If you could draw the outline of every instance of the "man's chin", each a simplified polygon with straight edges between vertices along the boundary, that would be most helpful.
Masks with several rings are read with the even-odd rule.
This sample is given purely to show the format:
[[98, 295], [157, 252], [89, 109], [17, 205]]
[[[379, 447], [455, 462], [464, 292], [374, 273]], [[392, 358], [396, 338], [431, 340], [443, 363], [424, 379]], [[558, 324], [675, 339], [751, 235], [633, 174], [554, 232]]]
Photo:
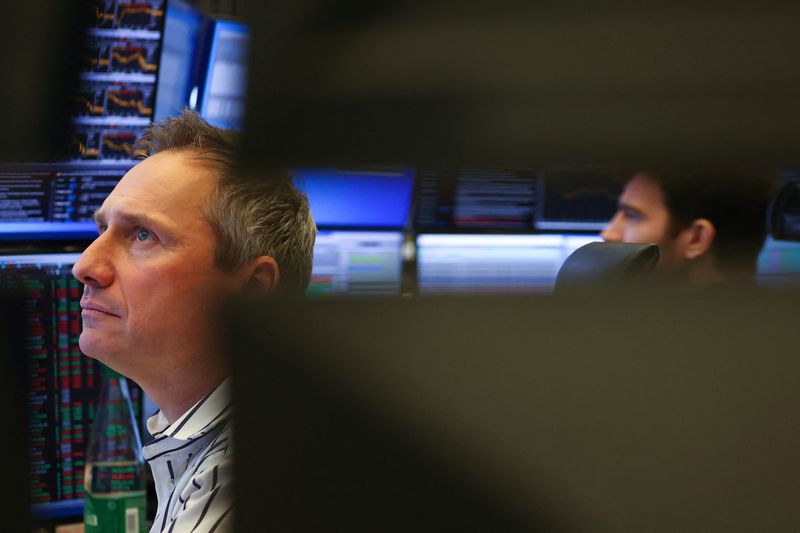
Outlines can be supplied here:
[[100, 337], [93, 332], [84, 330], [79, 337], [79, 346], [82, 353], [88, 357], [95, 359], [103, 363], [107, 363], [114, 351], [112, 346], [107, 342], [107, 336]]

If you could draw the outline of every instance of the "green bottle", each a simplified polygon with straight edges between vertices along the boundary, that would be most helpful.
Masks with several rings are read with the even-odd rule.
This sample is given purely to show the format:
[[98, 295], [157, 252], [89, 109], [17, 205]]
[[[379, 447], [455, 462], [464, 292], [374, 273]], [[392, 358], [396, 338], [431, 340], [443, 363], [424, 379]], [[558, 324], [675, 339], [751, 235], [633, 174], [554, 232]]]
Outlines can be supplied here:
[[103, 366], [101, 389], [97, 401], [86, 455], [84, 489], [84, 521], [86, 533], [145, 533], [146, 493], [145, 489], [144, 462], [141, 452], [141, 442], [126, 380], [116, 372]]

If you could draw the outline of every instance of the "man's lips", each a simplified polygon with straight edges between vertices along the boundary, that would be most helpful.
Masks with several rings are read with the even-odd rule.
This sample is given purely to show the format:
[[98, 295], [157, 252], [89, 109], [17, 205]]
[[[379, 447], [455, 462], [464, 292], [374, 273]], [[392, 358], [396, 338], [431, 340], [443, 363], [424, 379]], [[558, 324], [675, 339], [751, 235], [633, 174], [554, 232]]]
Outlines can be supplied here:
[[119, 315], [110, 311], [109, 309], [103, 306], [93, 302], [89, 301], [82, 301], [80, 305], [83, 311], [90, 311], [105, 314], [110, 316], [119, 317]]

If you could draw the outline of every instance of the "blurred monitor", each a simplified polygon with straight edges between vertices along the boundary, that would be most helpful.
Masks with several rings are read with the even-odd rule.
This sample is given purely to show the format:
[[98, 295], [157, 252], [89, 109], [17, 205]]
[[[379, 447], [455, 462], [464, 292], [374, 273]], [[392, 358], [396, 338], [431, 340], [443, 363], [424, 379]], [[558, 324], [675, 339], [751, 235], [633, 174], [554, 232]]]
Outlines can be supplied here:
[[178, 115], [185, 107], [190, 106], [190, 98], [193, 90], [196, 86], [201, 34], [203, 30], [204, 16], [194, 5], [186, 0], [169, 0], [166, 8], [160, 65], [160, 73], [157, 85], [154, 120], [159, 121], [169, 116]]
[[538, 184], [536, 216], [535, 227], [540, 230], [575, 231], [598, 231], [604, 229], [617, 210], [617, 200], [623, 189], [626, 178], [615, 172], [587, 169], [564, 169], [542, 171]]
[[535, 171], [495, 170], [470, 169], [453, 171], [423, 170], [418, 173], [416, 197], [415, 226], [419, 231], [438, 230], [442, 231], [469, 230], [532, 231], [535, 214], [537, 180]]
[[597, 235], [503, 235], [481, 234], [425, 234], [417, 236], [417, 275], [418, 287], [420, 295], [455, 294], [531, 293], [547, 293], [553, 290], [557, 273], [566, 258], [576, 249], [590, 242], [599, 240]]
[[166, 0], [151, 0], [135, 3], [118, 0], [105, 0], [96, 4], [94, 25], [88, 30], [87, 42], [83, 50], [78, 89], [73, 101], [72, 134], [69, 144], [69, 161], [84, 164], [126, 163], [131, 167], [139, 153], [134, 146], [137, 139], [153, 118], [161, 52], [162, 32]]
[[402, 256], [403, 236], [401, 232], [355, 231], [323, 231], [318, 233], [315, 245], [311, 282], [307, 292], [309, 296], [333, 296], [337, 295], [360, 296], [396, 296], [400, 294], [402, 275]]
[[406, 224], [411, 205], [413, 186], [413, 170], [409, 169], [393, 171], [350, 171], [331, 169], [297, 169], [293, 172], [295, 184], [307, 195], [314, 220], [319, 228], [403, 228]]
[[211, 124], [226, 128], [240, 129], [244, 121], [248, 54], [250, 37], [249, 27], [243, 23], [226, 20], [216, 20], [210, 25], [207, 46], [207, 59], [204, 66], [205, 72], [199, 98], [198, 109], [201, 115]]
[[93, 215], [130, 166], [124, 163], [120, 165], [75, 165], [53, 164], [6, 165], [0, 169], [0, 241], [92, 240], [97, 234], [96, 225], [93, 221]]
[[[23, 295], [27, 357], [26, 406], [29, 433], [28, 460], [30, 464], [30, 500], [34, 516], [41, 520], [81, 516], [83, 508], [83, 481], [86, 449], [98, 386], [99, 369], [96, 362], [81, 353], [78, 343], [81, 327], [80, 300], [83, 286], [72, 276], [71, 268], [80, 255], [73, 253], [0, 255], [0, 289], [20, 290]], [[140, 405], [141, 389], [131, 387], [136, 406]]]
[[768, 237], [758, 258], [756, 276], [758, 284], [764, 286], [800, 286], [800, 242], [790, 241], [781, 241]]

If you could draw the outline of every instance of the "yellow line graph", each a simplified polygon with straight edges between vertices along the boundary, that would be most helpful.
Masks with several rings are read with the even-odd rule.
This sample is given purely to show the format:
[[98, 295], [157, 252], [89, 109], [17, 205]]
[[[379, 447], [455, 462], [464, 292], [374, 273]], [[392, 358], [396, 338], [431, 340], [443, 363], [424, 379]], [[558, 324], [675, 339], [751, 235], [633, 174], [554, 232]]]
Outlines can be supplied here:
[[96, 16], [98, 21], [113, 21], [114, 17], [113, 13], [104, 13], [98, 5], [96, 8]]
[[135, 60], [137, 61], [141, 69], [148, 72], [154, 72], [157, 68], [156, 64], [148, 64], [145, 56], [140, 52], [130, 55], [123, 55], [117, 52], [112, 52], [112, 58], [122, 65], [126, 65]]
[[105, 109], [103, 105], [97, 106], [93, 105], [92, 101], [89, 99], [81, 97], [78, 97], [78, 101], [82, 104], [86, 106], [87, 111], [91, 114], [102, 114]]
[[116, 143], [108, 139], [103, 139], [103, 146], [111, 149], [117, 151], [123, 151], [130, 155], [134, 150], [133, 144], [124, 142]]
[[148, 6], [140, 6], [138, 7], [125, 7], [119, 12], [118, 17], [121, 21], [124, 16], [128, 15], [145, 13], [157, 17], [163, 17], [163, 11], [158, 9], [152, 8]]
[[107, 92], [107, 99], [119, 106], [126, 108], [136, 107], [139, 113], [143, 115], [152, 115], [152, 107], [145, 107], [143, 101], [139, 99], [135, 100], [128, 100], [121, 98], [114, 92]]

